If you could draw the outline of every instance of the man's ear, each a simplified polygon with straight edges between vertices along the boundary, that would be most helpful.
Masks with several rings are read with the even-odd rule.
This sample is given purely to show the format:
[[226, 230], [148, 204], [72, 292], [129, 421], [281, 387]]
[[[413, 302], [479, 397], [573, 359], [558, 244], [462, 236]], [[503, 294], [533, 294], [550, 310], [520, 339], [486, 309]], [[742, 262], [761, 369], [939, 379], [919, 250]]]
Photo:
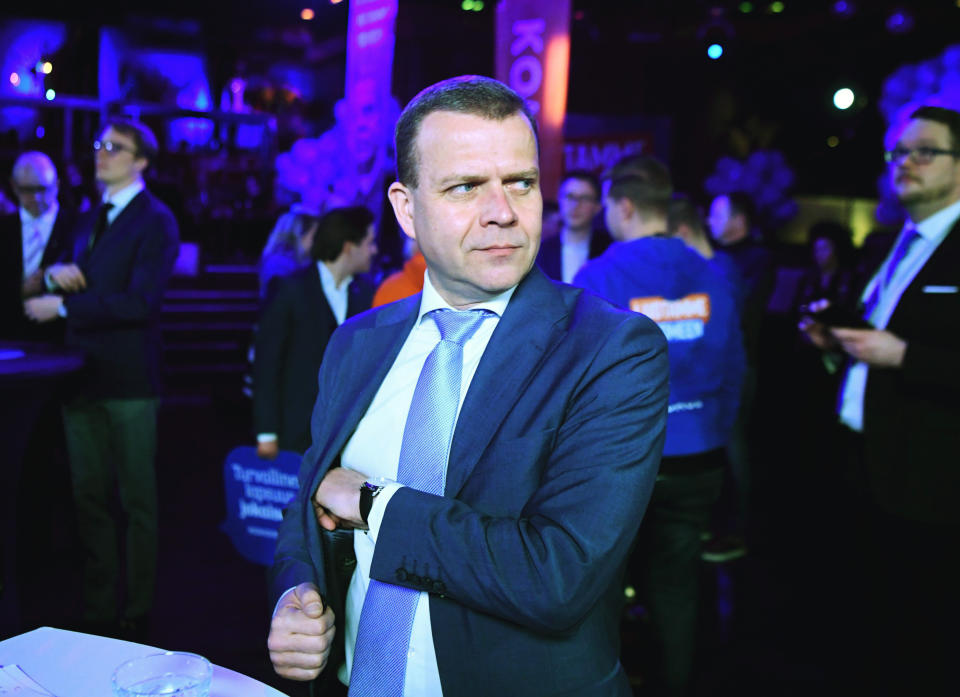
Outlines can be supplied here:
[[390, 186], [388, 190], [388, 196], [394, 211], [397, 220], [401, 228], [406, 235], [412, 239], [416, 239], [415, 231], [413, 222], [414, 216], [414, 206], [412, 193], [407, 186], [399, 182], [395, 181]]
[[638, 211], [632, 202], [628, 197], [624, 196], [624, 197], [613, 201], [614, 205], [618, 207], [621, 219], [628, 220], [637, 214]]

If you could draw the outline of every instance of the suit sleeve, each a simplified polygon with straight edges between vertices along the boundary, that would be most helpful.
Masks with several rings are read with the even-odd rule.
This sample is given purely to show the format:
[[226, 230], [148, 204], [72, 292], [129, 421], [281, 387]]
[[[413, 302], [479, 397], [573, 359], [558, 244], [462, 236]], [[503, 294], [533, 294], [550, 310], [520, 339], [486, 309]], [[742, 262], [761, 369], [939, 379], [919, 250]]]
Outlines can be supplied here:
[[255, 433], [275, 433], [281, 435], [281, 391], [282, 369], [292, 320], [291, 315], [291, 296], [288, 279], [280, 279], [276, 285], [272, 294], [266, 301], [258, 323], [255, 338], [253, 377], [253, 420]]
[[[543, 633], [564, 632], [576, 625], [615, 581], [629, 551], [651, 493], [663, 447], [668, 389], [666, 342], [654, 324], [642, 316], [626, 317], [607, 337], [597, 336], [598, 351], [573, 392], [556, 400], [563, 415], [554, 437], [545, 439], [539, 452], [519, 451], [546, 460], [538, 486], [518, 516], [497, 517], [484, 514], [464, 502], [402, 487], [386, 506], [370, 574], [383, 581], [436, 592], [477, 611], [499, 617]], [[397, 569], [408, 568], [413, 560], [436, 581], [431, 589], [398, 579]], [[528, 468], [532, 463], [517, 462], [518, 469]]]
[[912, 342], [907, 338], [908, 344], [902, 368], [905, 386], [921, 392], [927, 392], [939, 399], [944, 399], [946, 395], [960, 396], [960, 351], [953, 347], [937, 346], [922, 342]]
[[171, 274], [179, 251], [179, 239], [176, 221], [167, 211], [154, 211], [143, 224], [142, 240], [138, 247], [134, 258], [128, 283], [121, 292], [103, 293], [89, 290], [65, 297], [64, 301], [71, 323], [78, 328], [114, 327], [129, 324], [141, 324], [147, 321], [159, 311], [164, 290]]

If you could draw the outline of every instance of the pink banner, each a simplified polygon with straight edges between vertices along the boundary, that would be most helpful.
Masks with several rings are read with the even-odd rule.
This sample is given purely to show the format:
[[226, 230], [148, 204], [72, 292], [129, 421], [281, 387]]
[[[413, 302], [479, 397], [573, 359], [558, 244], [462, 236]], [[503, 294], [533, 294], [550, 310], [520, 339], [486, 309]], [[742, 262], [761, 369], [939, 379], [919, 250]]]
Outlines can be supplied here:
[[[390, 95], [392, 70], [395, 44], [395, 22], [399, 0], [351, 0], [349, 8], [347, 38], [347, 57], [345, 95], [350, 100], [357, 86], [372, 81], [376, 86], [374, 90], [381, 99]], [[370, 87], [362, 87], [363, 91], [369, 91]]]
[[496, 26], [496, 78], [507, 84], [525, 99], [537, 118], [540, 138], [542, 191], [545, 199], [555, 199], [563, 169], [563, 127], [566, 110], [570, 49], [570, 0], [501, 0], [497, 5]]

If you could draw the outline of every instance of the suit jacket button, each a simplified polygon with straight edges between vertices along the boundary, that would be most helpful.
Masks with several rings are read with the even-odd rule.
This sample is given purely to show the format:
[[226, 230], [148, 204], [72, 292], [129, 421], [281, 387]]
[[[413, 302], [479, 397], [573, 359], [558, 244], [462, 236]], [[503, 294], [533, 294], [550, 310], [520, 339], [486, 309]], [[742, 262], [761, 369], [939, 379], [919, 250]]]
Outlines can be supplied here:
[[405, 582], [408, 578], [408, 574], [404, 568], [398, 568], [395, 572], [395, 576], [398, 581]]

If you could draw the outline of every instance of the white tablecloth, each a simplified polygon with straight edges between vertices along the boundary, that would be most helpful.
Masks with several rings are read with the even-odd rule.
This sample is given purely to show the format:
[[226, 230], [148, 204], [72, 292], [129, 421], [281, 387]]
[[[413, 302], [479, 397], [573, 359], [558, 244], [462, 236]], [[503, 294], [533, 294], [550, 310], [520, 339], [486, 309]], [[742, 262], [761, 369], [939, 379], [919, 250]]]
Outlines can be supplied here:
[[[0, 642], [0, 665], [18, 664], [24, 672], [57, 697], [108, 697], [112, 694], [111, 677], [117, 666], [128, 660], [162, 651], [154, 647], [103, 637], [47, 627], [43, 627]], [[286, 697], [283, 693], [258, 681], [231, 670], [214, 665], [210, 697]]]

